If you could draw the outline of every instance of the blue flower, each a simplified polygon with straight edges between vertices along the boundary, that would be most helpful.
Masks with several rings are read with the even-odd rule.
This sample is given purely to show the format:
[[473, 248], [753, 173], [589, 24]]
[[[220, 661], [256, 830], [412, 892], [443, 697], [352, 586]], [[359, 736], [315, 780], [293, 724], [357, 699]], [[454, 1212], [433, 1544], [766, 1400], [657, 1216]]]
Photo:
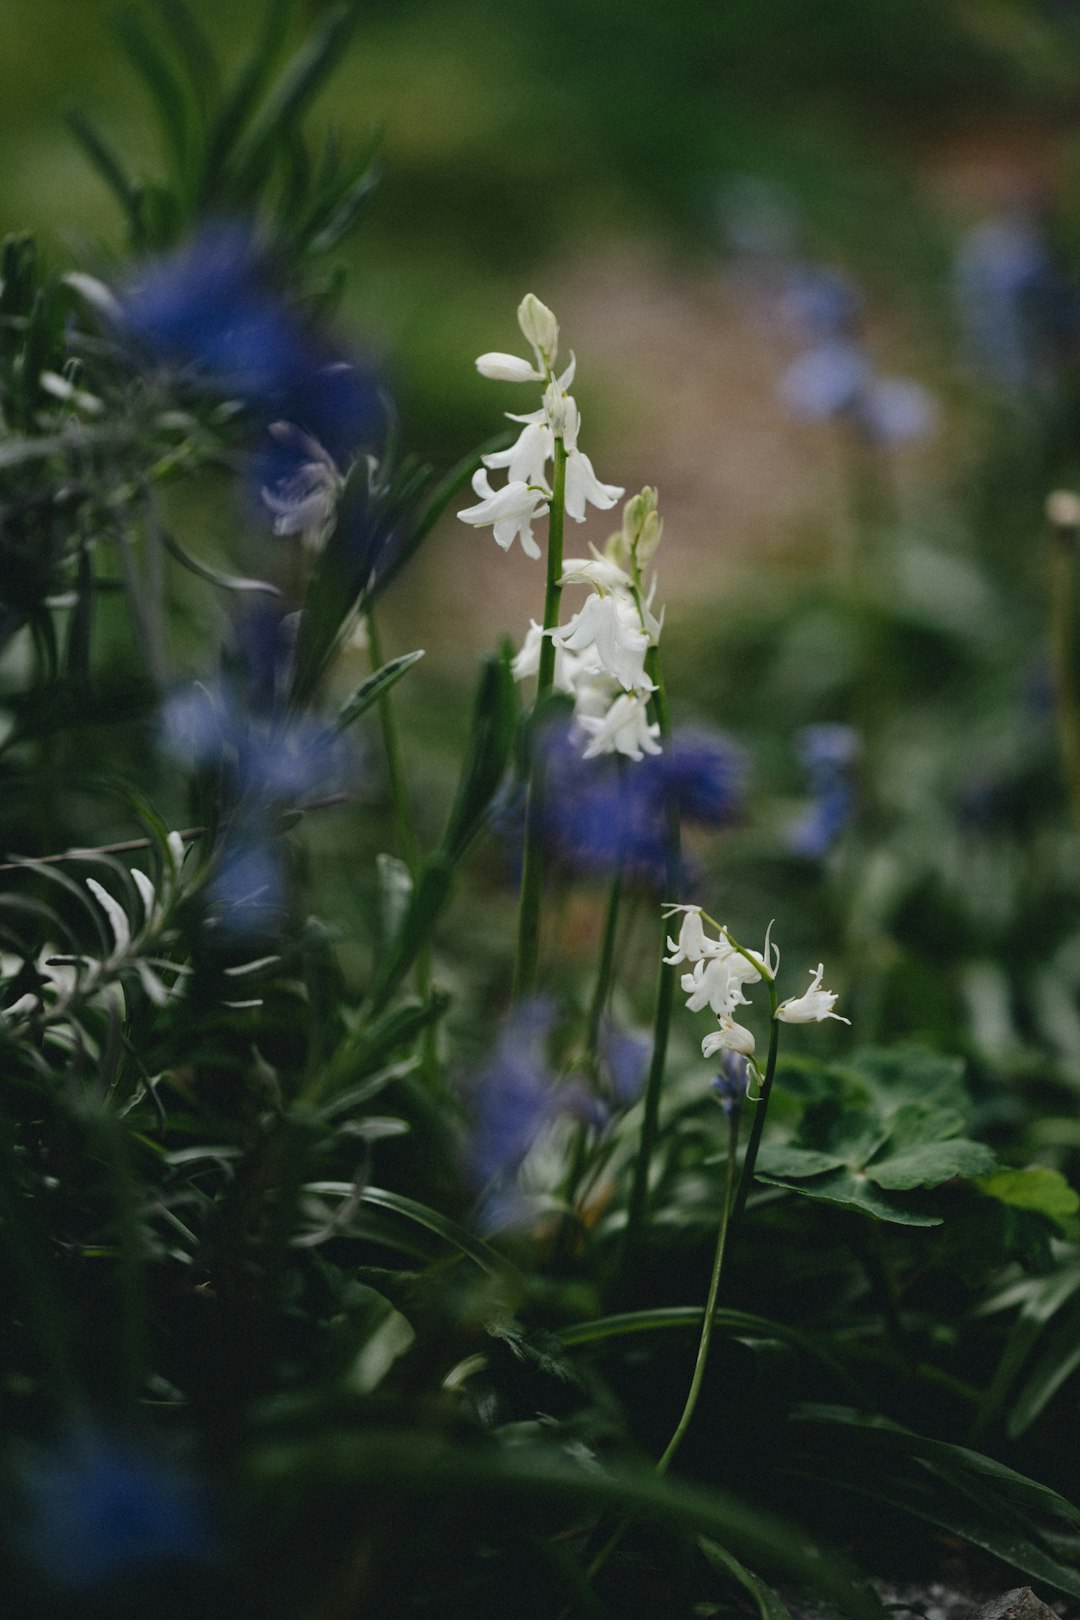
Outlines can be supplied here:
[[515, 1175], [535, 1140], [557, 1111], [553, 1074], [546, 1061], [544, 1046], [555, 1021], [555, 1008], [549, 999], [537, 997], [518, 1005], [504, 1022], [496, 1047], [485, 1065], [473, 1076], [467, 1088], [473, 1119], [467, 1147], [468, 1165], [475, 1183], [484, 1190]]
[[200, 1487], [186, 1474], [134, 1441], [113, 1437], [95, 1429], [86, 1429], [31, 1457], [20, 1482], [23, 1513], [18, 1538], [21, 1554], [53, 1584], [70, 1592], [87, 1591], [120, 1576], [143, 1573], [156, 1567], [210, 1563], [213, 1552], [207, 1504]]
[[647, 1038], [621, 1028], [609, 1019], [602, 1027], [600, 1051], [601, 1060], [615, 1106], [626, 1107], [635, 1102], [643, 1090], [651, 1053], [651, 1043]]
[[1052, 377], [1062, 355], [1074, 350], [1080, 322], [1080, 302], [1075, 288], [1052, 259], [1046, 236], [1038, 222], [1018, 211], [986, 218], [968, 230], [960, 241], [955, 264], [955, 286], [970, 364], [1008, 393], [1021, 394]]
[[726, 1116], [730, 1119], [740, 1108], [747, 1094], [749, 1070], [746, 1057], [730, 1049], [722, 1051], [720, 1062], [720, 1072], [712, 1084], [712, 1088], [717, 1097]]
[[668, 814], [673, 806], [682, 819], [715, 828], [732, 825], [741, 811], [746, 769], [743, 752], [722, 733], [703, 726], [678, 727], [660, 755], [626, 763], [609, 756], [586, 760], [581, 757], [580, 736], [571, 722], [550, 725], [541, 741], [545, 765], [543, 836], [552, 855], [567, 871], [597, 875], [611, 872], [621, 863], [626, 880], [661, 889], [667, 881]]
[[856, 803], [854, 771], [861, 747], [859, 735], [853, 728], [839, 723], [825, 723], [803, 727], [796, 737], [796, 752], [809, 777], [811, 803], [787, 830], [786, 841], [792, 852], [808, 859], [820, 859], [827, 854], [854, 815]]
[[231, 832], [218, 852], [216, 866], [207, 889], [208, 908], [207, 922], [218, 932], [231, 937], [269, 937], [279, 933], [286, 915], [287, 897], [285, 862], [281, 842], [270, 831], [255, 823]]
[[[245, 226], [221, 221], [203, 228], [184, 248], [141, 267], [120, 299], [125, 327], [155, 362], [184, 374], [193, 383], [244, 403], [263, 431], [276, 421], [289, 422], [319, 442], [339, 466], [345, 467], [361, 445], [374, 443], [384, 431], [384, 407], [379, 388], [369, 371], [338, 351], [284, 295], [273, 266]], [[265, 435], [258, 459], [256, 486], [281, 484], [297, 470], [297, 446]]]
[[842, 270], [829, 266], [806, 264], [796, 266], [789, 274], [781, 302], [783, 315], [800, 338], [816, 341], [832, 341], [851, 338], [856, 334], [865, 312], [865, 298], [855, 282]]

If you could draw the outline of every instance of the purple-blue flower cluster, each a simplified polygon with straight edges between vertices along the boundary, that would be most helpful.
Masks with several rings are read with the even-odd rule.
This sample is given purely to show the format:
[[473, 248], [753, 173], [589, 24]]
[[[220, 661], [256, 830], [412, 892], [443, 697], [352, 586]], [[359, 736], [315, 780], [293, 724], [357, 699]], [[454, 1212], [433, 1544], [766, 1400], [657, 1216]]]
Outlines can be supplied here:
[[152, 362], [176, 372], [192, 384], [244, 404], [259, 435], [257, 482], [275, 487], [296, 473], [302, 455], [294, 441], [272, 437], [266, 430], [276, 421], [289, 422], [322, 445], [339, 467], [345, 468], [361, 446], [375, 443], [384, 429], [384, 409], [378, 385], [369, 369], [341, 351], [291, 302], [269, 257], [244, 225], [221, 222], [205, 226], [184, 248], [144, 265], [120, 296], [124, 328]]
[[485, 1064], [471, 1076], [464, 1090], [471, 1121], [464, 1152], [468, 1175], [480, 1193], [478, 1223], [489, 1231], [518, 1221], [527, 1206], [517, 1186], [518, 1173], [531, 1149], [559, 1118], [577, 1119], [600, 1128], [606, 1122], [606, 1111], [594, 1094], [578, 1081], [559, 1081], [547, 1059], [547, 1045], [558, 1017], [553, 1001], [539, 996], [517, 1005], [504, 1020], [496, 1045]]
[[794, 414], [809, 422], [846, 418], [871, 444], [901, 444], [927, 436], [935, 426], [937, 411], [935, 399], [923, 385], [910, 378], [878, 375], [861, 339], [864, 305], [861, 293], [843, 273], [828, 266], [800, 265], [790, 269], [780, 307], [804, 348], [783, 374], [780, 384], [781, 397]]
[[973, 370], [1008, 394], [1019, 396], [1053, 381], [1067, 358], [1075, 358], [1080, 332], [1080, 293], [1055, 260], [1044, 226], [1030, 214], [1017, 210], [984, 218], [963, 234], [955, 260], [954, 283], [968, 361]]
[[856, 800], [855, 769], [861, 746], [859, 735], [852, 727], [838, 723], [823, 723], [803, 727], [796, 736], [796, 751], [809, 779], [811, 798], [806, 810], [788, 827], [786, 842], [793, 852], [808, 859], [820, 859], [827, 854], [854, 815]]
[[214, 1554], [206, 1495], [189, 1475], [135, 1441], [89, 1427], [30, 1457], [19, 1481], [20, 1517], [17, 1545], [22, 1558], [54, 1586], [72, 1594], [85, 1592], [122, 1578], [141, 1575], [155, 1569], [210, 1564]]
[[298, 802], [342, 790], [350, 778], [350, 761], [342, 739], [333, 729], [309, 714], [289, 712], [284, 701], [291, 663], [292, 619], [261, 606], [248, 612], [237, 624], [237, 641], [226, 674], [212, 682], [179, 688], [166, 699], [161, 712], [162, 743], [168, 753], [188, 770], [212, 773], [221, 802], [224, 832], [209, 893], [214, 915], [228, 933], [273, 933], [285, 907], [285, 864], [273, 818]]
[[620, 865], [626, 881], [662, 890], [667, 882], [669, 809], [674, 809], [682, 820], [712, 829], [735, 824], [742, 810], [747, 765], [743, 751], [726, 735], [705, 725], [677, 728], [661, 754], [630, 763], [608, 755], [585, 761], [582, 756], [581, 735], [572, 721], [552, 722], [540, 739], [544, 760], [543, 836], [550, 855], [567, 872], [587, 875], [611, 873]]

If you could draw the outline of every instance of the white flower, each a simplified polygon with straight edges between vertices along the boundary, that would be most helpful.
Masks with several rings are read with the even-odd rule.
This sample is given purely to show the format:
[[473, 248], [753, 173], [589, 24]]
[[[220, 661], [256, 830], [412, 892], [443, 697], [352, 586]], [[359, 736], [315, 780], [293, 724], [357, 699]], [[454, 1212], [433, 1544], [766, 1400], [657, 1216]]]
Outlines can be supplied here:
[[552, 494], [545, 485], [535, 486], [516, 480], [496, 492], [492, 489], [485, 470], [481, 468], [473, 475], [472, 488], [481, 498], [479, 503], [457, 513], [461, 520], [474, 526], [493, 525], [496, 544], [508, 551], [515, 537], [520, 537], [522, 548], [527, 556], [536, 560], [542, 554], [532, 534], [532, 522], [545, 511]]
[[631, 592], [633, 583], [630, 576], [612, 559], [598, 552], [594, 549], [594, 555], [590, 558], [573, 558], [565, 560], [560, 585], [587, 584], [605, 592]]
[[742, 983], [756, 981], [761, 975], [736, 952], [730, 950], [726, 953], [699, 960], [694, 965], [692, 972], [681, 976], [681, 989], [688, 995], [687, 1010], [694, 1012], [702, 1011], [707, 1004], [718, 1017], [732, 1013], [736, 1006], [748, 1004], [742, 992]]
[[729, 1015], [722, 1015], [719, 1020], [719, 1029], [703, 1039], [701, 1046], [703, 1057], [707, 1059], [724, 1050], [730, 1050], [748, 1057], [752, 1056], [755, 1050], [755, 1039], [751, 1032], [738, 1024]]
[[527, 361], [511, 354], [500, 352], [489, 352], [477, 357], [475, 364], [481, 375], [492, 380], [516, 382], [544, 381], [544, 373], [538, 370]]
[[674, 955], [663, 958], [668, 965], [677, 965], [683, 962], [698, 962], [704, 959], [722, 954], [727, 947], [725, 941], [710, 939], [704, 932], [701, 907], [690, 905], [670, 907], [665, 913], [665, 917], [672, 917], [680, 912], [684, 914], [678, 941], [668, 938], [667, 945]]
[[[542, 627], [534, 621], [530, 621], [530, 627], [520, 650], [511, 662], [511, 672], [516, 682], [538, 675], [540, 652], [544, 637]], [[568, 695], [573, 695], [582, 659], [557, 647], [554, 674], [554, 686], [556, 690]]]
[[578, 522], [584, 522], [586, 502], [603, 511], [614, 506], [624, 492], [623, 487], [603, 484], [598, 480], [588, 456], [575, 448], [568, 452], [565, 483], [565, 508], [568, 515]]
[[823, 975], [823, 964], [819, 964], [811, 979], [811, 984], [802, 997], [788, 999], [779, 1006], [775, 1014], [777, 1020], [794, 1023], [807, 1023], [831, 1018], [850, 1024], [850, 1020], [836, 1014], [832, 1010], [838, 995], [820, 988]]
[[601, 667], [594, 644], [579, 656], [572, 653], [563, 654], [567, 659], [577, 661], [572, 680], [575, 718], [583, 723], [586, 718], [599, 719], [605, 716], [622, 690], [617, 680]]
[[547, 462], [553, 455], [553, 434], [543, 410], [524, 417], [511, 418], [526, 423], [515, 443], [505, 450], [482, 456], [483, 463], [490, 469], [506, 469], [510, 482], [520, 481], [529, 484], [537, 484], [543, 481]]
[[580, 427], [580, 415], [574, 401], [567, 397], [565, 417], [562, 434], [567, 452], [565, 491], [565, 508], [568, 515], [579, 522], [584, 521], [586, 502], [602, 510], [612, 508], [624, 492], [621, 486], [605, 485], [598, 480], [588, 456], [578, 449], [577, 440]]
[[627, 690], [650, 691], [654, 687], [645, 674], [644, 665], [650, 639], [641, 626], [639, 615], [632, 602], [620, 596], [593, 593], [566, 625], [549, 632], [556, 645], [572, 652], [581, 652], [591, 645], [595, 645], [601, 666]]
[[644, 753], [659, 754], [663, 751], [657, 741], [660, 729], [658, 723], [648, 723], [646, 697], [637, 693], [622, 693], [614, 702], [606, 715], [599, 717], [579, 714], [579, 724], [593, 737], [582, 757], [588, 759], [603, 754], [616, 752], [639, 761]]

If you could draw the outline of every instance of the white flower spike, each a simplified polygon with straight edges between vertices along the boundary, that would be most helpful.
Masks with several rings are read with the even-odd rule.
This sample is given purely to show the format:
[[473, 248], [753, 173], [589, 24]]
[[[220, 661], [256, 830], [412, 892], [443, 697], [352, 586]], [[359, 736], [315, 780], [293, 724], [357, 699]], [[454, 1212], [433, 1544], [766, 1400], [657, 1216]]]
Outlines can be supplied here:
[[832, 1018], [850, 1025], [850, 1020], [832, 1011], [838, 995], [822, 989], [823, 964], [819, 964], [816, 971], [811, 977], [811, 983], [807, 991], [800, 998], [789, 998], [778, 1007], [775, 1016], [777, 1020], [790, 1023], [805, 1023], [822, 1021], [826, 1018]]

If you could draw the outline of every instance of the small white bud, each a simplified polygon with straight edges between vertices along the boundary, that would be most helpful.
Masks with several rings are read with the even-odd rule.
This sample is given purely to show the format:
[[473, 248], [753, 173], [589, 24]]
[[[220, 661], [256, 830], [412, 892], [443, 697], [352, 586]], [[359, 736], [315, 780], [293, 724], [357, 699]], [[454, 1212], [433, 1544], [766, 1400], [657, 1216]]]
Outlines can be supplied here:
[[558, 346], [558, 323], [552, 311], [530, 292], [525, 295], [518, 309], [517, 316], [520, 329], [541, 360], [547, 370], [553, 369]]

